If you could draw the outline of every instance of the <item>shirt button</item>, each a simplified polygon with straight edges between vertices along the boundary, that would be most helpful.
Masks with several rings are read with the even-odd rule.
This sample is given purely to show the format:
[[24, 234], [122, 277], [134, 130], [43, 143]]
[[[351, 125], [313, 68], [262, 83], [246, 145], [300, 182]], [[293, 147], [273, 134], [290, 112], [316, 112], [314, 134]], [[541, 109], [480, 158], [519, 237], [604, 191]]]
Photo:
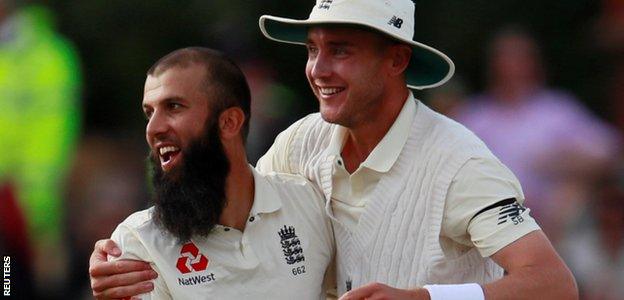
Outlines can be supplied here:
[[343, 165], [342, 159], [341, 161], [340, 158], [337, 162], [338, 165], [341, 166]]
[[249, 222], [253, 222], [255, 219], [253, 216], [249, 218]]

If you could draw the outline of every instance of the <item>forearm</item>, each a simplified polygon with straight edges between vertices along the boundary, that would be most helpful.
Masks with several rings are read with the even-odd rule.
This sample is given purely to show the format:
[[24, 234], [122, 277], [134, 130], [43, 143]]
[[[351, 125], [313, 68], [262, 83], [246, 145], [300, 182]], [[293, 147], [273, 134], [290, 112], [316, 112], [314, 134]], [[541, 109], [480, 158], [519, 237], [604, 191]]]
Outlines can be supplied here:
[[550, 268], [532, 266], [521, 268], [505, 276], [501, 279], [482, 286], [486, 300], [502, 299], [578, 299], [578, 290], [574, 279], [570, 271], [566, 268]]
[[526, 235], [494, 253], [491, 257], [497, 264], [507, 271], [507, 275], [501, 279], [483, 286], [485, 299], [578, 299], [578, 292], [573, 275], [556, 252], [542, 231], [538, 230]]

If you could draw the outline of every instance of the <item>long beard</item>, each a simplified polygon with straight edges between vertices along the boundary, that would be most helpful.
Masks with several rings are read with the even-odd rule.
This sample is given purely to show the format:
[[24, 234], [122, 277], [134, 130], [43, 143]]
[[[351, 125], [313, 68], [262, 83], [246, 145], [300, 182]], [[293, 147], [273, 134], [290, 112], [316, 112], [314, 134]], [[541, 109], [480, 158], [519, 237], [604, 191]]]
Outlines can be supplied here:
[[153, 216], [155, 223], [178, 238], [180, 243], [188, 242], [192, 236], [207, 236], [217, 223], [225, 205], [225, 185], [230, 166], [219, 137], [217, 124], [207, 125], [206, 135], [202, 138], [193, 141], [183, 153], [183, 160], [178, 170], [172, 170], [172, 174], [167, 174], [161, 169], [159, 158], [151, 152], [149, 160], [152, 170], [152, 180], [155, 192], [154, 199], [155, 208]]

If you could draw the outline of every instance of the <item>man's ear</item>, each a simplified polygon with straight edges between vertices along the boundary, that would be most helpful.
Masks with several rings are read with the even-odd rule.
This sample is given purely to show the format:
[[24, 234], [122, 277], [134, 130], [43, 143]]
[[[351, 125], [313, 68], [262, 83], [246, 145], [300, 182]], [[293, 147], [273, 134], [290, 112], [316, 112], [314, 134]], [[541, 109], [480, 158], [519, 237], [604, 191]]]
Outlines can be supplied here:
[[398, 75], [403, 74], [409, 64], [411, 58], [412, 50], [410, 46], [403, 44], [396, 44], [391, 46], [391, 62], [392, 62], [390, 70], [391, 75]]
[[219, 126], [221, 138], [227, 140], [232, 139], [241, 135], [241, 130], [245, 121], [245, 115], [243, 111], [240, 107], [233, 107], [226, 109], [220, 114], [219, 119]]

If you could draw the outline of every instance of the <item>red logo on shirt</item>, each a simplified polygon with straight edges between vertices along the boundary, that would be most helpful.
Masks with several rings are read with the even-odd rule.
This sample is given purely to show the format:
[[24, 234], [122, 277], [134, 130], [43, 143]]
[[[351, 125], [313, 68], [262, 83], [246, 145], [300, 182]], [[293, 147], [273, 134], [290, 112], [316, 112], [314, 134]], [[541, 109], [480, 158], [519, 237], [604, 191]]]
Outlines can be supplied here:
[[181, 253], [181, 257], [178, 258], [176, 265], [177, 269], [183, 274], [200, 271], [206, 270], [208, 263], [208, 258], [199, 252], [199, 248], [191, 242], [190, 242], [182, 246], [180, 253]]

